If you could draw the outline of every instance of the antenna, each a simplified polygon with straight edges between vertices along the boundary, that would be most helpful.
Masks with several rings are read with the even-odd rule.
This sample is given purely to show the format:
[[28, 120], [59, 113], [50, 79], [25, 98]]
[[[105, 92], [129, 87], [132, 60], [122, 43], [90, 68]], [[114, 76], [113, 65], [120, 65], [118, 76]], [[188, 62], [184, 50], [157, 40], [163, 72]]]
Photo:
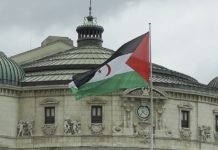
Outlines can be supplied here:
[[90, 4], [89, 11], [89, 16], [93, 15], [91, 14], [92, 12], [91, 13], [92, 9], [92, 0], [90, 0]]

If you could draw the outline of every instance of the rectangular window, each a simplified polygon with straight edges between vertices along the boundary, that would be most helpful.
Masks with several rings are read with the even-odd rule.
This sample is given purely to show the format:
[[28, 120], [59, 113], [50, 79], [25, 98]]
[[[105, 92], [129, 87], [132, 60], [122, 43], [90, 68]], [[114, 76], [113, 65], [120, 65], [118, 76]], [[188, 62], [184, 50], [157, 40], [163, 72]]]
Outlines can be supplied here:
[[55, 122], [55, 107], [45, 107], [45, 124], [54, 124]]
[[102, 123], [102, 106], [91, 106], [91, 123]]
[[215, 129], [217, 133], [218, 131], [218, 115], [215, 115]]
[[183, 110], [181, 112], [181, 127], [184, 128], [189, 128], [189, 111]]

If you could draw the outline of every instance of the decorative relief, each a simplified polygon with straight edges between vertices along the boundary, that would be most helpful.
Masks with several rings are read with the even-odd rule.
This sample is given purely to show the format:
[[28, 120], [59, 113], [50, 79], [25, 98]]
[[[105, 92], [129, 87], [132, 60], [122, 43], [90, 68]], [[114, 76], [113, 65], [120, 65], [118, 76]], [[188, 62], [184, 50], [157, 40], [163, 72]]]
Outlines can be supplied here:
[[49, 98], [42, 100], [40, 103], [40, 105], [55, 105], [59, 103], [60, 102], [55, 99], [51, 98]]
[[192, 110], [193, 108], [193, 106], [187, 103], [188, 104], [182, 104], [178, 105], [178, 108], [184, 110]]
[[208, 126], [204, 126], [204, 125], [200, 127], [199, 126], [199, 130], [200, 140], [203, 142], [207, 142], [211, 137], [211, 128]]
[[107, 103], [107, 100], [105, 99], [93, 96], [94, 97], [90, 97], [90, 100], [87, 100], [88, 105], [89, 104], [93, 104], [91, 105], [95, 104], [98, 105], [102, 105]]
[[162, 100], [160, 101], [161, 100], [157, 101], [156, 109], [157, 119], [157, 130], [162, 130], [166, 128], [166, 126], [163, 120], [163, 114], [165, 110], [164, 106], [164, 102]]
[[182, 128], [180, 131], [180, 137], [184, 139], [190, 139], [191, 138], [191, 134], [192, 134], [191, 130], [187, 128], [186, 130], [186, 128]]
[[55, 124], [44, 124], [42, 128], [41, 128], [44, 134], [48, 136], [54, 135], [57, 127], [56, 126]]
[[124, 128], [132, 128], [133, 126], [133, 122], [132, 111], [134, 107], [134, 104], [131, 102], [133, 101], [127, 100], [123, 102], [122, 107], [123, 107], [125, 112], [124, 119]]
[[121, 123], [120, 125], [114, 126], [113, 127], [113, 133], [116, 134], [121, 134], [123, 131], [123, 126], [122, 128], [123, 125]]
[[17, 132], [17, 136], [20, 137], [29, 137], [33, 135], [33, 121], [25, 121], [21, 120], [18, 122], [17, 129], [18, 129]]
[[92, 123], [90, 127], [91, 131], [92, 134], [97, 135], [101, 135], [103, 133], [104, 127], [102, 124], [103, 123]]
[[150, 143], [151, 139], [151, 131], [148, 127], [148, 129], [142, 129], [138, 131], [138, 135], [144, 137], [142, 141], [140, 142], [145, 143]]
[[214, 138], [217, 142], [218, 140], [218, 133], [216, 131], [214, 134]]
[[[129, 95], [132, 96], [136, 96], [149, 97], [150, 95], [150, 90], [147, 88], [146, 88], [142, 87], [144, 88], [140, 88], [128, 89], [123, 92], [124, 97], [125, 96]], [[163, 92], [157, 89], [153, 89], [153, 96], [156, 97], [165, 97], [166, 94]]]
[[80, 132], [81, 125], [80, 121], [76, 120], [73, 120], [73, 121], [70, 119], [66, 119], [64, 122], [64, 134], [67, 135], [73, 135], [81, 133]]
[[142, 96], [149, 96], [149, 90], [145, 88], [136, 88], [134, 89], [128, 89], [123, 92], [123, 95], [127, 95]]

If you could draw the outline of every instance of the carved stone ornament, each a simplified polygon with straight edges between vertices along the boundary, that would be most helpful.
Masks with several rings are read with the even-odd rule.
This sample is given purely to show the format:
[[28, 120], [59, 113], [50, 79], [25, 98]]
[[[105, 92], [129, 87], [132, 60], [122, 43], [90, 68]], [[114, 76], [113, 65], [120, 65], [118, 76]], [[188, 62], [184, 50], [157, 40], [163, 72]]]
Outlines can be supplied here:
[[91, 131], [92, 134], [97, 135], [101, 135], [103, 132], [104, 128], [102, 124], [103, 123], [92, 123], [90, 127]]
[[214, 134], [214, 138], [217, 142], [218, 140], [218, 133], [216, 131]]
[[138, 135], [144, 137], [143, 139], [144, 140], [140, 142], [145, 143], [150, 143], [151, 137], [151, 131], [148, 129], [140, 129], [142, 130], [138, 131]]
[[18, 122], [17, 129], [18, 129], [17, 132], [17, 136], [20, 137], [29, 137], [33, 135], [33, 125], [34, 121], [25, 121], [21, 120]]
[[184, 139], [190, 139], [191, 138], [191, 134], [192, 134], [191, 130], [187, 128], [186, 130], [186, 128], [182, 128], [180, 131], [180, 137]]
[[165, 130], [166, 128], [165, 122], [164, 122], [163, 118], [163, 114], [166, 108], [164, 106], [164, 102], [162, 101], [157, 101], [156, 110], [157, 118], [156, 123], [157, 121], [157, 130]]
[[123, 124], [119, 124], [121, 125], [113, 126], [113, 133], [116, 134], [121, 134], [123, 131], [123, 126], [122, 128]]
[[76, 120], [73, 120], [73, 121], [70, 119], [66, 119], [64, 122], [64, 134], [67, 135], [73, 135], [81, 133], [80, 132], [81, 125], [80, 121]]
[[40, 102], [40, 105], [56, 105], [60, 102], [58, 100], [51, 98], [47, 98], [43, 100]]
[[130, 100], [127, 100], [123, 101], [123, 102], [122, 106], [124, 110], [124, 114], [125, 113], [123, 117], [124, 117], [124, 128], [132, 128], [133, 126], [133, 120], [132, 111], [134, 107], [134, 103]]
[[[147, 88], [141, 87], [143, 88], [140, 88], [128, 89], [123, 92], [123, 96], [133, 96], [146, 97], [150, 97], [150, 90]], [[153, 97], [161, 97], [165, 99], [164, 97], [166, 97], [166, 93], [165, 93], [162, 91], [158, 89], [153, 89]]]
[[178, 105], [178, 108], [182, 110], [192, 110], [193, 108], [193, 106], [188, 103], [186, 104], [182, 104]]
[[97, 105], [103, 105], [107, 103], [107, 100], [103, 98], [98, 98], [100, 97], [93, 96], [92, 98], [91, 96], [89, 100], [87, 100], [87, 104], [91, 104], [94, 105], [92, 104]]
[[48, 136], [54, 135], [56, 130], [56, 126], [53, 124], [44, 124], [42, 128], [41, 128], [44, 134]]
[[200, 140], [203, 142], [207, 142], [211, 137], [211, 128], [208, 126], [204, 126], [204, 125], [200, 127], [199, 126], [199, 130]]
[[149, 92], [148, 89], [142, 88], [137, 88], [133, 89], [128, 89], [123, 92], [123, 95], [128, 95], [143, 96], [149, 96]]

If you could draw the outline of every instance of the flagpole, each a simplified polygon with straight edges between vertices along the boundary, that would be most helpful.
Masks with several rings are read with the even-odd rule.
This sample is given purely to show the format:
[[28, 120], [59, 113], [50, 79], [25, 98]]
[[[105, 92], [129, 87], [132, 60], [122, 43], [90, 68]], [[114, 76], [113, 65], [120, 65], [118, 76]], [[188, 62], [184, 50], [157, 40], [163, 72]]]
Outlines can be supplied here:
[[152, 66], [151, 55], [152, 57], [151, 52], [151, 23], [149, 23], [149, 52], [150, 58], [149, 56], [150, 66], [150, 101], [151, 107], [150, 105], [151, 113], [151, 145], [150, 149], [153, 150], [154, 146], [154, 133], [153, 135], [154, 131], [154, 126], [153, 122], [154, 118], [153, 107], [154, 109], [153, 104], [153, 88], [152, 73]]

